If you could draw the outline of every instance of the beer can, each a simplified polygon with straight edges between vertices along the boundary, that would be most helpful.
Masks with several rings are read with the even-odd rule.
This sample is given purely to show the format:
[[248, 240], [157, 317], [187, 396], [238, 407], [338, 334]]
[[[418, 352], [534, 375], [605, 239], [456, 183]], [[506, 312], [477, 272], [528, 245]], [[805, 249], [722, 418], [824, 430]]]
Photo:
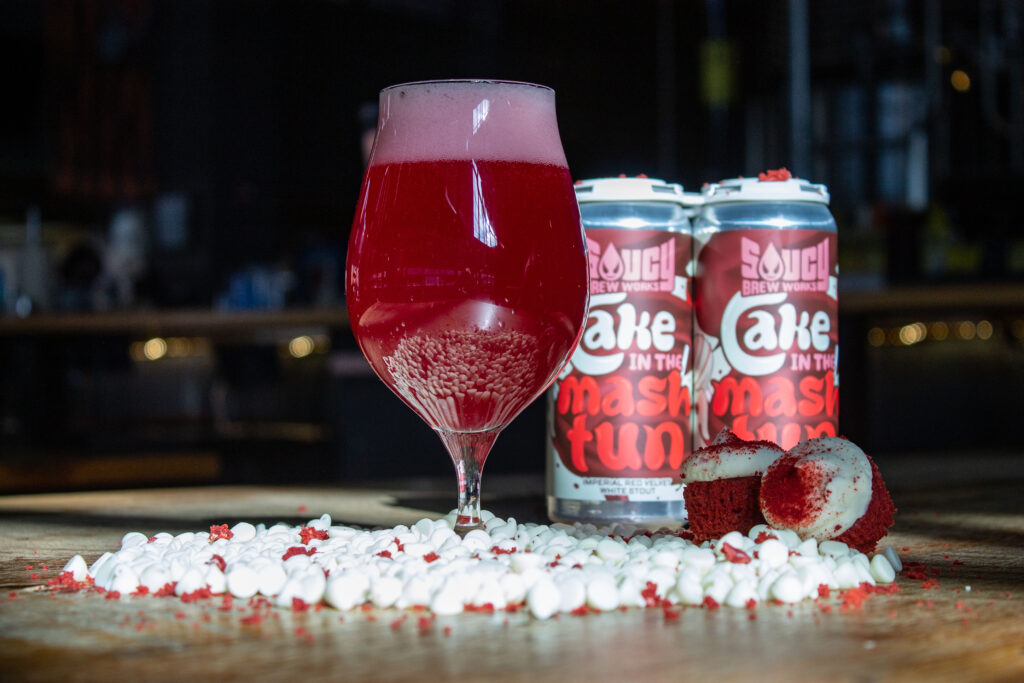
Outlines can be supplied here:
[[680, 185], [643, 177], [590, 179], [576, 183], [576, 192], [586, 236], [590, 271], [590, 308], [579, 347], [548, 393], [547, 486], [548, 514], [554, 520], [567, 522], [624, 523], [647, 526], [676, 525], [686, 519], [679, 468], [692, 449], [692, 253], [691, 214], [700, 200], [700, 193], [685, 193]]
[[836, 223], [828, 208], [829, 196], [826, 186], [798, 179], [782, 169], [751, 178], [729, 179], [704, 187], [702, 207], [694, 225], [696, 257], [695, 308], [695, 360], [694, 373], [696, 414], [695, 439], [697, 447], [709, 443], [722, 428], [728, 428], [742, 438], [771, 440], [786, 449], [805, 439], [838, 433], [838, 276]]

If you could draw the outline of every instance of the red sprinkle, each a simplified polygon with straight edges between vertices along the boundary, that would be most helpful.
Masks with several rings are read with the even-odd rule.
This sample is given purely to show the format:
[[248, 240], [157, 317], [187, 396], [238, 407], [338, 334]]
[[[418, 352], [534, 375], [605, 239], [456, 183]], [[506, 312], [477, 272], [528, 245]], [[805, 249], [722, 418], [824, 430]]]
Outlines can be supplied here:
[[431, 563], [441, 558], [433, 551], [423, 556], [423, 560], [428, 563]]
[[505, 554], [511, 554], [516, 551], [513, 549], [507, 549], [509, 550], [502, 549], [497, 545], [495, 545], [490, 548], [489, 552], [496, 555]]
[[220, 571], [224, 572], [226, 568], [226, 561], [223, 557], [218, 554], [214, 554], [207, 564], [217, 566]]
[[663, 615], [666, 620], [673, 620], [678, 619], [681, 615], [681, 610], [673, 609], [665, 607], [663, 610]]
[[778, 540], [776, 535], [768, 532], [769, 531], [762, 530], [755, 539], [755, 544], [760, 544], [768, 540], [773, 539]]
[[234, 535], [226, 523], [219, 525], [210, 525], [210, 541], [212, 542], [218, 539], [230, 540]]
[[828, 585], [824, 584], [819, 584], [818, 589], [817, 588], [819, 598], [828, 598], [830, 595], [830, 589]]
[[722, 543], [722, 550], [727, 560], [732, 563], [741, 564], [747, 564], [751, 562], [751, 558], [744, 551], [734, 548], [727, 543]]
[[302, 612], [306, 611], [310, 608], [310, 604], [298, 597], [293, 597], [291, 603], [291, 607], [294, 612]]
[[107, 591], [105, 597], [105, 599], [111, 600], [120, 599], [121, 595], [119, 591]]
[[315, 529], [315, 528], [303, 526], [299, 533], [301, 542], [307, 546], [311, 540], [327, 540], [329, 537], [329, 533], [325, 530]]
[[707, 609], [712, 610], [719, 609], [720, 605], [715, 599], [710, 596], [706, 596], [704, 599], [703, 604]]

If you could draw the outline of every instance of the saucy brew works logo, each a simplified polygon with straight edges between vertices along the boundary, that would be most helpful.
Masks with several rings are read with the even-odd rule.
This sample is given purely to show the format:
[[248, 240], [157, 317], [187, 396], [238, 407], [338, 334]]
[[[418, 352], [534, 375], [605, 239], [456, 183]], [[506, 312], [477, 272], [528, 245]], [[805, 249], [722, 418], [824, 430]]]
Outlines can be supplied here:
[[825, 237], [816, 244], [798, 248], [779, 248], [771, 241], [764, 247], [757, 241], [744, 237], [740, 240], [741, 258], [742, 296], [780, 292], [825, 292], [829, 289], [830, 261], [830, 237]]

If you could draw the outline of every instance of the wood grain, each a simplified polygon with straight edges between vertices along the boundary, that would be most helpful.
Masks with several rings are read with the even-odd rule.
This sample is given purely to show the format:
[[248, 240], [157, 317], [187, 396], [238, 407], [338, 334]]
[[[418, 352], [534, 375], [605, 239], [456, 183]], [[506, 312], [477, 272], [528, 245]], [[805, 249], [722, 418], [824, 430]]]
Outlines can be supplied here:
[[[110, 601], [96, 594], [56, 594], [38, 589], [77, 551], [90, 561], [104, 551], [115, 549], [126, 530], [180, 532], [238, 520], [299, 523], [325, 511], [344, 523], [390, 526], [445, 512], [449, 482], [399, 482], [384, 486], [303, 488], [224, 487], [0, 497], [0, 681], [195, 679], [397, 681], [414, 680], [583, 681], [723, 679], [781, 680], [1024, 680], [1024, 461], [1018, 457], [972, 454], [892, 458], [880, 464], [900, 511], [889, 539], [906, 561], [922, 562], [938, 574], [936, 588], [922, 588], [922, 581], [900, 577], [898, 594], [873, 596], [859, 610], [823, 609], [825, 604], [763, 605], [754, 610], [685, 608], [675, 619], [658, 609], [621, 611], [537, 622], [524, 613], [466, 614], [418, 621], [422, 614], [395, 610], [294, 612], [276, 609], [258, 625], [241, 622], [251, 611], [239, 600], [223, 611], [221, 599], [187, 605], [176, 599], [136, 598]], [[540, 478], [521, 477], [489, 480], [487, 508], [523, 520], [544, 521]]]

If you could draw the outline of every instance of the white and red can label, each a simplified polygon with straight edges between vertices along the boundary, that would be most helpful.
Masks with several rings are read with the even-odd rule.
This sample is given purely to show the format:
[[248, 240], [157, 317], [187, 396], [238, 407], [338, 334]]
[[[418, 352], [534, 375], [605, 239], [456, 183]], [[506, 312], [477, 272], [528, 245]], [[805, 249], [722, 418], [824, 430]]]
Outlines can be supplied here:
[[714, 233], [698, 252], [695, 300], [695, 359], [694, 376], [697, 419], [695, 438], [698, 447], [711, 441], [722, 428], [729, 428], [742, 438], [771, 440], [787, 450], [800, 441], [824, 435], [838, 434], [837, 233], [808, 229], [738, 229]]
[[654, 230], [587, 229], [591, 294], [588, 318], [580, 344], [551, 391], [552, 430], [550, 437], [554, 497], [564, 499], [595, 501], [671, 501], [683, 499], [680, 472], [682, 461], [692, 452], [692, 323], [691, 234]]

